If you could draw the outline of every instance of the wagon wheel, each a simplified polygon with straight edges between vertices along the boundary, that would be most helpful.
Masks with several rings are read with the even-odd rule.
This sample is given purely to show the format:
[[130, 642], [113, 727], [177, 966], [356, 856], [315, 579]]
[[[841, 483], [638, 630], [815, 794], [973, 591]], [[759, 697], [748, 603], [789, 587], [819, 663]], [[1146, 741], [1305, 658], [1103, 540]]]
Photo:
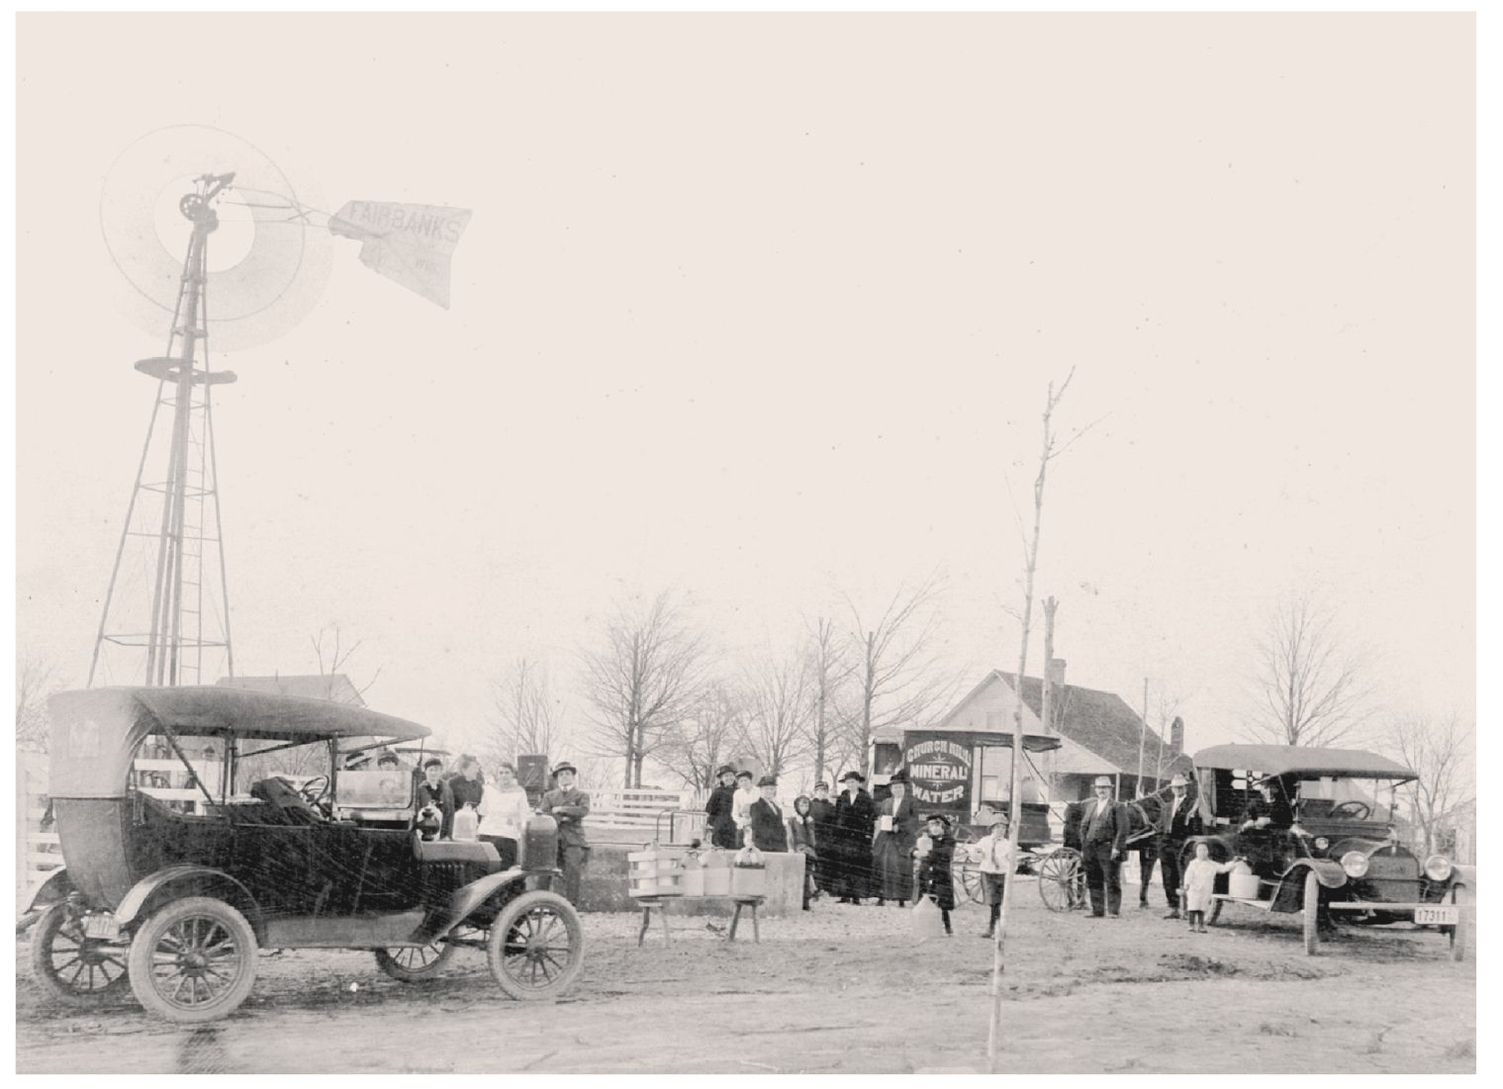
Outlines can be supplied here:
[[58, 903], [48, 908], [37, 924], [30, 946], [33, 973], [52, 995], [72, 1005], [87, 1007], [122, 993], [128, 984], [125, 950], [85, 936], [81, 919], [70, 914], [65, 904]]
[[582, 970], [584, 947], [582, 927], [577, 913], [568, 899], [551, 892], [538, 890], [525, 893], [505, 905], [494, 921], [487, 944], [487, 956], [491, 973], [504, 992], [517, 1000], [556, 998], [573, 984]]
[[255, 934], [244, 916], [228, 903], [208, 897], [190, 897], [172, 902], [149, 918], [136, 934], [129, 949], [128, 966], [132, 991], [147, 1011], [172, 1022], [190, 1024], [216, 1020], [232, 1013], [248, 996], [255, 982], [257, 950]]
[[445, 940], [418, 947], [399, 947], [375, 950], [375, 960], [378, 968], [389, 977], [404, 982], [418, 982], [431, 979], [444, 969], [458, 948]]
[[963, 890], [965, 895], [971, 902], [979, 904], [983, 903], [985, 899], [985, 883], [979, 870], [975, 867], [964, 863], [952, 866], [952, 875], [957, 886]]
[[1080, 901], [1084, 890], [1084, 876], [1080, 852], [1072, 848], [1060, 848], [1041, 860], [1037, 866], [1039, 892], [1047, 908], [1055, 912], [1064, 912]]

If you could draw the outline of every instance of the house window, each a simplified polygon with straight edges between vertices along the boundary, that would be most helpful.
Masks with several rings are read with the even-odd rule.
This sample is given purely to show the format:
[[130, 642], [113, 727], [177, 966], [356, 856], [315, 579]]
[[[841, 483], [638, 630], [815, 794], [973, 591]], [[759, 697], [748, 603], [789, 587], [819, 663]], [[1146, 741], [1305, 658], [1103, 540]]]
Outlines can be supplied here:
[[1004, 800], [1005, 796], [1002, 792], [1002, 777], [994, 775], [983, 775], [981, 781], [981, 802], [998, 802]]

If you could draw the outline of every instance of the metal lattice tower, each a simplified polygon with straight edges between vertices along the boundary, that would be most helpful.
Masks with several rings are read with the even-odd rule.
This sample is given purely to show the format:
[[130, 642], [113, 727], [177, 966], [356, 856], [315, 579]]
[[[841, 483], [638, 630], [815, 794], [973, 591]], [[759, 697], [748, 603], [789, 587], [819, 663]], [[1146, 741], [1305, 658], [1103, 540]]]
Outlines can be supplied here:
[[[158, 381], [144, 446], [105, 599], [88, 682], [160, 685], [199, 684], [233, 673], [226, 572], [213, 434], [211, 388], [236, 380], [232, 371], [211, 372], [208, 361], [208, 242], [219, 221], [213, 203], [235, 175], [201, 175], [177, 207], [192, 226], [165, 355], [137, 361], [134, 368]], [[157, 429], [163, 405], [171, 408], [171, 431]]]

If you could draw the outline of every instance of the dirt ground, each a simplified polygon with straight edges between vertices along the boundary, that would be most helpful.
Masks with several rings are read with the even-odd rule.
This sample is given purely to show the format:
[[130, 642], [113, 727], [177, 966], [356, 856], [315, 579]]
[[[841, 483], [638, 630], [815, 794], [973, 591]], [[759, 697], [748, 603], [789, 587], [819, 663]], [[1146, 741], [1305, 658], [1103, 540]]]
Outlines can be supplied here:
[[[462, 950], [447, 977], [425, 985], [400, 984], [380, 975], [368, 953], [311, 951], [261, 955], [256, 990], [237, 1014], [212, 1026], [187, 1030], [148, 1019], [131, 1000], [83, 1015], [51, 1005], [27, 976], [25, 943], [18, 943], [17, 1069], [21, 1073], [434, 1072], [740, 1073], [977, 1072], [984, 1071], [992, 945], [980, 938], [985, 909], [969, 905], [955, 912], [955, 937], [914, 942], [906, 913], [893, 907], [843, 906], [822, 900], [796, 918], [763, 921], [760, 945], [746, 931], [730, 944], [703, 919], [677, 918], [671, 947], [656, 929], [638, 949], [635, 914], [586, 914], [586, 969], [574, 992], [556, 1003], [519, 1003], [501, 996], [477, 951]], [[1273, 917], [1235, 906], [1204, 936], [1162, 919], [1162, 901], [1140, 911], [1130, 885], [1122, 919], [1099, 920], [1045, 911], [1032, 880], [1018, 884], [1005, 973], [1003, 1071], [1086, 1073], [1225, 1072], [1468, 1073], [1475, 1072], [1476, 962], [1452, 963], [1443, 936], [1404, 928], [1345, 929], [1314, 958], [1303, 954], [1296, 917]]]

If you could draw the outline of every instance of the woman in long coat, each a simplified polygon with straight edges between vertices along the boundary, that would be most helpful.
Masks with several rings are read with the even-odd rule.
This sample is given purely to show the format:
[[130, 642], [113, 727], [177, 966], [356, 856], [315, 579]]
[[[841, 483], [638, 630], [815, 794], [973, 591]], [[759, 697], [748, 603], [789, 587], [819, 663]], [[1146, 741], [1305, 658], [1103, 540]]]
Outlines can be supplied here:
[[[898, 771], [890, 779], [891, 795], [877, 805], [877, 828], [873, 841], [873, 878], [879, 906], [886, 900], [895, 900], [901, 906], [914, 897], [913, 882], [913, 853], [919, 826], [919, 818], [909, 791], [906, 772]], [[891, 824], [890, 830], [882, 828], [883, 824]]]
[[835, 889], [842, 903], [859, 903], [862, 898], [871, 896], [871, 843], [876, 812], [873, 801], [863, 788], [865, 778], [859, 772], [849, 771], [841, 780], [843, 789], [836, 802]]

